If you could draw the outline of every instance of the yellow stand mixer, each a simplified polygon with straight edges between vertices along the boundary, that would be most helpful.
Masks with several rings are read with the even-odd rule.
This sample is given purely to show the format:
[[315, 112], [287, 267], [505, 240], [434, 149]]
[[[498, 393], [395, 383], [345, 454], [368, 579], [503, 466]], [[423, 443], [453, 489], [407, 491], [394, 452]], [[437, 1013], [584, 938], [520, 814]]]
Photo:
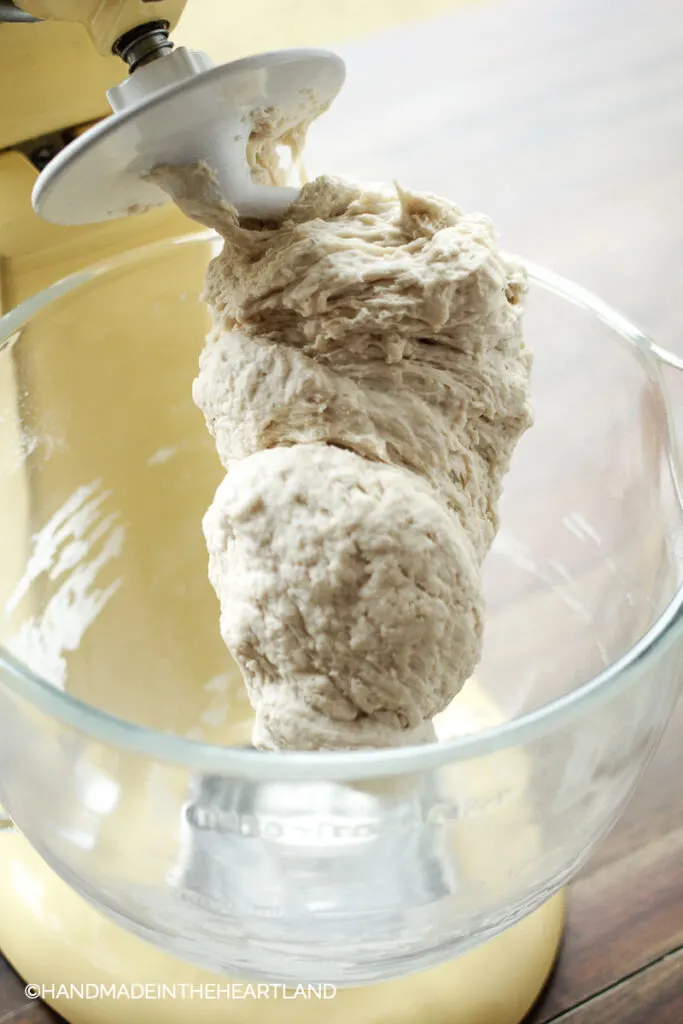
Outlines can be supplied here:
[[[215, 68], [204, 53], [190, 48], [203, 42], [215, 60], [239, 58], [232, 40], [249, 38], [241, 28], [246, 15], [234, 16], [234, 32], [222, 4], [197, 0], [185, 12], [183, 0], [21, 0], [20, 6], [0, 4], [0, 52], [9, 88], [0, 96], [0, 213], [2, 312], [6, 312], [58, 279], [148, 244], [197, 233], [183, 260], [156, 271], [168, 292], [198, 291], [212, 245], [143, 176], [156, 163], [205, 159], [224, 171], [223, 189], [244, 215], [276, 215], [291, 199], [291, 192], [254, 184], [246, 173], [244, 111], [274, 116], [297, 123], [307, 103], [315, 115], [332, 101], [343, 81], [342, 61], [321, 51], [278, 53]], [[350, 1017], [361, 1024], [440, 1021], [444, 1024], [517, 1024], [529, 1010], [550, 973], [563, 931], [563, 896], [559, 895], [494, 939], [452, 962], [397, 980], [340, 990], [330, 1002], [166, 1002], [163, 1007], [145, 1000], [123, 1005], [107, 999], [72, 1000], [59, 995], [61, 985], [187, 982], [192, 985], [225, 980], [155, 948], [103, 916], [52, 871], [22, 835], [9, 829], [0, 836], [0, 949], [26, 980], [49, 988], [45, 998], [73, 1024], [107, 1024], [123, 1017], [135, 1024], [162, 1018], [169, 1021], [253, 1021], [281, 1024], [294, 1020], [338, 1024]], [[297, 4], [294, 20], [301, 30], [273, 19], [271, 27], [254, 13], [249, 22], [254, 39], [264, 38], [275, 47], [326, 38], [333, 18], [321, 4]], [[409, 3], [359, 3], [352, 19], [355, 31], [387, 25], [408, 16]], [[63, 370], [57, 353], [43, 370], [56, 401], [69, 404], [77, 385]], [[196, 352], [185, 352], [186, 370], [172, 369], [190, 388]], [[155, 271], [139, 279], [142, 291], [156, 288]], [[154, 318], [149, 307], [130, 297], [139, 317]], [[187, 335], [188, 325], [181, 319], [176, 325], [180, 343]], [[105, 119], [107, 90], [115, 115]], [[122, 84], [123, 59], [132, 73]], [[148, 725], [142, 705], [136, 720]], [[113, 303], [109, 313], [114, 324], [119, 314]], [[208, 496], [215, 481], [211, 476], [204, 489]], [[423, 10], [449, 6], [436, 1]], [[395, 974], [412, 970], [408, 961]], [[159, 405], [170, 399], [161, 389]]]

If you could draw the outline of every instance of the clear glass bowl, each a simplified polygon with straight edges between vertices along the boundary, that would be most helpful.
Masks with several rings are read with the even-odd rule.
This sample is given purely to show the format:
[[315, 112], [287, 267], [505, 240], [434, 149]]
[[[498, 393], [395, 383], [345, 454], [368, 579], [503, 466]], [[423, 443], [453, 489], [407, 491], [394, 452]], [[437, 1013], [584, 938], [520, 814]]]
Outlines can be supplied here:
[[680, 688], [683, 525], [669, 418], [660, 379], [662, 354], [626, 320], [552, 274], [532, 267], [526, 335], [536, 354], [533, 389], [537, 423], [518, 447], [502, 500], [500, 533], [485, 569], [488, 610], [485, 651], [475, 677], [441, 719], [439, 744], [397, 751], [276, 755], [249, 750], [250, 710], [218, 631], [218, 607], [207, 578], [201, 518], [223, 473], [191, 395], [191, 384], [208, 320], [200, 296], [204, 268], [217, 243], [206, 235], [145, 248], [61, 282], [0, 320], [0, 799], [26, 838], [58, 874], [109, 917], [163, 949], [213, 970], [270, 981], [360, 984], [427, 967], [470, 949], [532, 911], [568, 881], [618, 817], [659, 741]]

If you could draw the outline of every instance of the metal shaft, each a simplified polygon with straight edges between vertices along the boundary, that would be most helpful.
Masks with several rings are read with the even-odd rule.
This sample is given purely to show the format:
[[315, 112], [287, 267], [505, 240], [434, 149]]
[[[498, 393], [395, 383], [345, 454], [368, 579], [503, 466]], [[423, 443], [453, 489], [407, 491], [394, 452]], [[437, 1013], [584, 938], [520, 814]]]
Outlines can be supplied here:
[[0, 0], [0, 23], [34, 23], [40, 20], [16, 7], [10, 0]]
[[114, 53], [127, 63], [131, 74], [137, 68], [168, 54], [173, 50], [173, 44], [169, 38], [169, 23], [164, 21], [155, 21], [138, 26], [126, 33], [118, 39], [112, 48]]

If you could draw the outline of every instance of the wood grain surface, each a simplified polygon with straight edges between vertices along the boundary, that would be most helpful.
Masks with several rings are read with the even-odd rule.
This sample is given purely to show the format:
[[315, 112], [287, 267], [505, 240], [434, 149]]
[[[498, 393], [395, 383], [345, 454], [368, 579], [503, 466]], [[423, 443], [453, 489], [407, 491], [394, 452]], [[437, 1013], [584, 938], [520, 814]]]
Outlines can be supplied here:
[[26, 997], [24, 991], [24, 982], [19, 978], [6, 961], [0, 959], [0, 1024], [61, 1024], [63, 1019], [57, 1015], [46, 1005], [38, 1001], [29, 1001]]
[[[310, 172], [333, 168], [369, 179], [391, 178], [453, 196], [463, 207], [486, 210], [496, 222], [505, 245], [582, 283], [634, 319], [662, 344], [683, 354], [680, 285], [683, 273], [683, 11], [678, 0], [499, 0], [475, 5], [338, 48], [350, 66], [348, 86], [332, 112], [311, 138]], [[683, 708], [681, 704], [667, 734], [627, 812], [571, 887], [568, 930], [558, 967], [531, 1020], [535, 1024], [678, 1024], [683, 1018]], [[0, 958], [0, 1024], [35, 1024], [59, 1019], [46, 1008], [26, 1001], [22, 982]], [[683, 408], [683, 383], [671, 379], [673, 392]]]
[[655, 1021], [664, 1024], [676, 1024], [683, 1019], [683, 952], [679, 951], [663, 958], [647, 971], [626, 980], [612, 989], [554, 1019], [567, 1024], [648, 1024]]

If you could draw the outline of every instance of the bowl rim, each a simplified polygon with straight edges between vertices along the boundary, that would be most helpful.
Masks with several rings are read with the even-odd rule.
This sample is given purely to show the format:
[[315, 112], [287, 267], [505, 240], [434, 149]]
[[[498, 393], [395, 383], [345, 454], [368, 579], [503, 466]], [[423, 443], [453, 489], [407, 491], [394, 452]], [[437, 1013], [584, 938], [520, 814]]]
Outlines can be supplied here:
[[[85, 736], [153, 760], [197, 770], [245, 777], [255, 781], [317, 780], [338, 781], [378, 778], [436, 769], [446, 764], [485, 757], [508, 747], [525, 744], [572, 720], [636, 681], [647, 658], [674, 642], [683, 624], [683, 586], [679, 586], [666, 608], [636, 643], [613, 663], [566, 695], [526, 714], [483, 731], [432, 744], [397, 748], [344, 751], [273, 752], [211, 745], [172, 734], [160, 732], [114, 716], [66, 693], [31, 671], [0, 646], [0, 683], [20, 698]], [[654, 343], [641, 329], [584, 288], [526, 259], [522, 259], [530, 280], [596, 317], [637, 351], [648, 374], [662, 392], [668, 433], [670, 469], [679, 501], [683, 505], [676, 441], [667, 398], [659, 376], [662, 363], [683, 371], [683, 360]], [[221, 245], [215, 232], [199, 231], [132, 248], [61, 279], [9, 310], [0, 320], [0, 354], [18, 338], [23, 327], [41, 310], [98, 277], [168, 251], [169, 247], [199, 243]]]

